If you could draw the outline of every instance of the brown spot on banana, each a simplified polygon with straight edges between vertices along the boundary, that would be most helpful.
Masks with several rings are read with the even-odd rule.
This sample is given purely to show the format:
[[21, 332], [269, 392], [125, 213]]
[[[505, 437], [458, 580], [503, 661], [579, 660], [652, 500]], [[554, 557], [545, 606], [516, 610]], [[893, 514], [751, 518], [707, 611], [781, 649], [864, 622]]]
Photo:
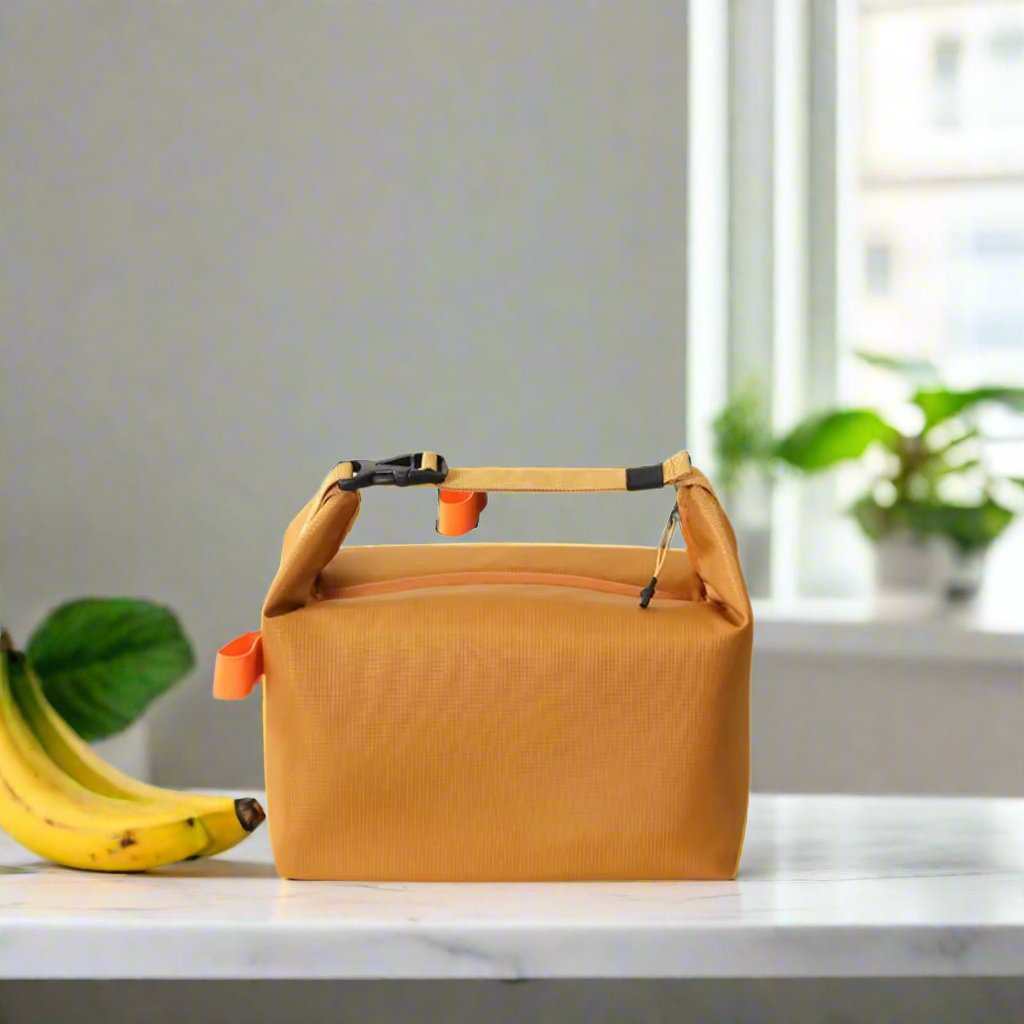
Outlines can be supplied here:
[[126, 848], [137, 844], [139, 842], [131, 830], [126, 830], [120, 839], [119, 844], [121, 848]]

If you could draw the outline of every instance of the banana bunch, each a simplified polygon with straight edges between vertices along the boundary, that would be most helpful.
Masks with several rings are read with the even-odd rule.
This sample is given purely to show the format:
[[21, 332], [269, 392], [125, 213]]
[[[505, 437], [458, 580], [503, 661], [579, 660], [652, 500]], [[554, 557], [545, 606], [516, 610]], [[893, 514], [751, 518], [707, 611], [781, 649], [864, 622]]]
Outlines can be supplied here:
[[99, 757], [51, 707], [32, 669], [4, 633], [0, 645], [0, 827], [26, 848], [44, 858], [66, 866], [90, 870], [136, 872], [188, 859], [213, 855], [233, 847], [264, 820], [264, 811], [256, 800], [194, 794], [154, 787], [125, 775]]

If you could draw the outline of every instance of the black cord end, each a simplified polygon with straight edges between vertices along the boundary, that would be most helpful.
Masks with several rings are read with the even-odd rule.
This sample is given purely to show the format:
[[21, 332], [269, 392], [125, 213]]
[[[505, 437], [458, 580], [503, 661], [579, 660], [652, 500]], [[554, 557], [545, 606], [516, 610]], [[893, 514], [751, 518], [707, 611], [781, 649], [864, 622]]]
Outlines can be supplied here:
[[647, 586], [641, 591], [640, 602], [640, 607], [645, 610], [649, 605], [654, 595], [657, 585], [657, 577], [652, 577]]

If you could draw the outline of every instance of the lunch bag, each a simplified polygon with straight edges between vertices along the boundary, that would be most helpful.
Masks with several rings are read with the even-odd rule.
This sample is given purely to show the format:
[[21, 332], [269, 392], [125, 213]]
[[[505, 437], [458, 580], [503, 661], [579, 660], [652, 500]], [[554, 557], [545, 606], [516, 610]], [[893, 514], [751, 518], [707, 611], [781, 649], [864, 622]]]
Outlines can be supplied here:
[[[436, 453], [424, 452], [379, 462], [345, 461], [334, 468], [285, 532], [281, 562], [263, 605], [261, 631], [232, 640], [218, 655], [214, 691], [221, 698], [242, 698], [262, 676], [266, 783], [273, 854], [280, 875], [298, 879], [478, 881], [731, 878], [738, 871], [749, 790], [748, 698], [753, 622], [732, 528], [706, 479], [681, 452], [659, 465], [628, 468], [452, 468]], [[659, 547], [500, 543], [345, 546], [368, 488], [383, 485], [434, 487], [438, 490], [438, 533], [455, 536], [473, 528], [490, 495], [500, 492], [592, 492], [674, 487], [675, 501]], [[686, 551], [668, 549], [677, 523]]]

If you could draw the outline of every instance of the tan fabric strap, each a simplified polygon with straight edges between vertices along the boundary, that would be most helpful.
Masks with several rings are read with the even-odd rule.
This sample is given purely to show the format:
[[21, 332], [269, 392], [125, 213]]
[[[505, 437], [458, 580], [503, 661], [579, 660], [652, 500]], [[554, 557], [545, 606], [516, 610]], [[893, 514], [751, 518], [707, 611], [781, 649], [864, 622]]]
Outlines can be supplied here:
[[525, 467], [454, 467], [449, 469], [446, 480], [440, 485], [442, 489], [495, 492], [599, 492], [631, 490], [672, 484], [691, 468], [689, 457], [684, 450], [661, 463], [661, 482], [631, 486], [631, 475], [643, 470], [654, 471], [658, 466], [642, 467], [632, 471], [621, 467], [609, 468]]
[[[616, 467], [581, 468], [567, 467], [450, 467], [442, 484], [423, 484], [447, 490], [486, 492], [605, 492], [634, 490], [673, 485], [692, 468], [688, 452], [680, 451], [659, 465], [632, 468]], [[318, 490], [317, 508], [339, 482], [351, 479], [354, 473], [353, 461], [338, 463], [327, 475]], [[439, 459], [437, 452], [422, 452], [422, 466], [436, 470]]]
[[450, 469], [442, 488], [454, 490], [495, 492], [506, 491], [564, 492], [573, 491], [617, 491], [626, 489], [625, 468], [611, 468], [507, 467], [465, 467]]

